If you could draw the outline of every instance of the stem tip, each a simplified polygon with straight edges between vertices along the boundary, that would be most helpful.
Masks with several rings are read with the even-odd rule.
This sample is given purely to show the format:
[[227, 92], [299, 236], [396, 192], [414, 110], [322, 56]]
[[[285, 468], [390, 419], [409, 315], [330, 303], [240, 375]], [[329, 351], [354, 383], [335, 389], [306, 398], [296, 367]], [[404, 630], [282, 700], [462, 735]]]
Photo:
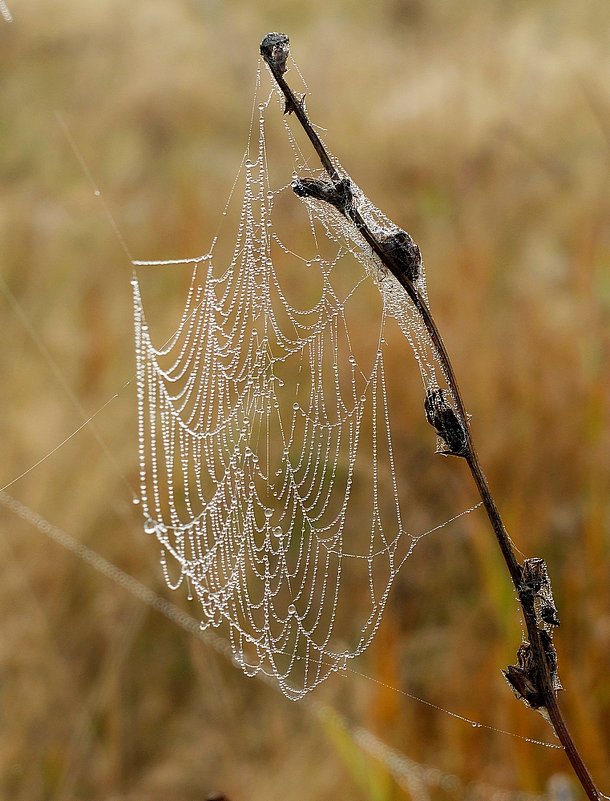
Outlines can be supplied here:
[[281, 74], [286, 73], [286, 63], [289, 53], [289, 38], [286, 34], [270, 32], [263, 39], [260, 46], [260, 52], [266, 62], [270, 67], [274, 67]]

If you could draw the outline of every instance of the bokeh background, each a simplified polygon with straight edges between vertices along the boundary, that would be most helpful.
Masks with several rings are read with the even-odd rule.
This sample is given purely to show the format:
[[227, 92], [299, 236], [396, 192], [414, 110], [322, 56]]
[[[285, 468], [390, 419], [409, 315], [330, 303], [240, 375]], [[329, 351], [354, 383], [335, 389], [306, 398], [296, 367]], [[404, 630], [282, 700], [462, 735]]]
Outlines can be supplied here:
[[[327, 129], [326, 140], [372, 199], [413, 235], [424, 253], [432, 306], [456, 364], [483, 463], [513, 538], [522, 552], [547, 558], [562, 622], [556, 641], [565, 693], [560, 698], [572, 731], [601, 787], [610, 793], [610, 194], [610, 17], [606, 1], [408, 0], [306, 2], [192, 0], [8, 0], [14, 22], [0, 21], [0, 425], [2, 448], [0, 487], [29, 471], [6, 491], [196, 618], [197, 608], [163, 586], [155, 541], [145, 537], [129, 486], [138, 485], [134, 382], [129, 263], [87, 174], [89, 170], [133, 257], [153, 260], [206, 252], [245, 146], [260, 39], [269, 29], [289, 32], [295, 57], [312, 93], [307, 102], [312, 118]], [[475, 512], [420, 546], [397, 581], [379, 637], [351, 671], [315, 691], [315, 705], [290, 703], [268, 685], [246, 678], [224, 656], [180, 629], [1, 506], [0, 582], [0, 796], [12, 800], [199, 801], [219, 791], [233, 800], [523, 798], [518, 792], [544, 793], [569, 770], [561, 752], [460, 721], [405, 694], [525, 737], [551, 737], [544, 720], [514, 700], [499, 671], [514, 659], [521, 632], [510, 585], [483, 516]], [[416, 488], [411, 499], [419, 519], [439, 522], [471, 504], [474, 495], [462, 464], [433, 455], [433, 437], [421, 414], [421, 390], [409, 353], [397, 337], [387, 359], [405, 412], [394, 424], [401, 479]], [[419, 791], [360, 747], [349, 726], [364, 727], [405, 756], [437, 770]], [[184, 299], [156, 275], [147, 278], [150, 307], [171, 320]], [[101, 413], [38, 466], [28, 470], [117, 394]], [[86, 165], [85, 170], [68, 142], [67, 128]], [[457, 778], [436, 787], [440, 774]]]

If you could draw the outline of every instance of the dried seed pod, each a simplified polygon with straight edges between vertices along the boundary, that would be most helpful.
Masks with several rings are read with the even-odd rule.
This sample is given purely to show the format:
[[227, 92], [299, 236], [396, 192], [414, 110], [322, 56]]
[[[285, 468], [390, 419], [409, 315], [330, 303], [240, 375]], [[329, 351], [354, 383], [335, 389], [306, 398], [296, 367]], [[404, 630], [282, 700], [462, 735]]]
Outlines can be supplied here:
[[401, 229], [389, 234], [384, 234], [379, 237], [379, 244], [384, 253], [395, 267], [397, 272], [405, 276], [409, 281], [414, 282], [419, 278], [422, 265], [421, 253], [419, 248], [409, 234]]
[[522, 580], [519, 590], [520, 596], [525, 603], [530, 605], [536, 617], [538, 628], [547, 630], [560, 625], [558, 614], [552, 591], [551, 584], [546, 563], [542, 558], [531, 558], [525, 560], [522, 567]]
[[[517, 665], [510, 665], [503, 673], [509, 685], [518, 699], [523, 701], [528, 707], [539, 710], [545, 707], [542, 691], [539, 689], [538, 670], [530, 643], [525, 641], [519, 648], [517, 654]], [[540, 632], [546, 660], [549, 668], [552, 689], [556, 692], [563, 689], [558, 674], [557, 654], [550, 634], [544, 630]]]
[[446, 445], [446, 449], [440, 452], [444, 455], [467, 456], [469, 452], [468, 436], [465, 424], [460, 419], [445, 397], [445, 391], [439, 388], [427, 390], [424, 406], [427, 420], [435, 429], [438, 435]]
[[509, 665], [503, 673], [509, 685], [518, 699], [523, 701], [529, 708], [538, 709], [544, 706], [543, 697], [538, 687], [535, 670], [536, 666], [534, 661], [530, 643], [525, 641], [519, 648], [517, 654], [517, 665]]
[[342, 214], [347, 215], [348, 211], [353, 199], [351, 185], [349, 179], [342, 179], [335, 183], [322, 179], [296, 178], [291, 185], [294, 192], [300, 197], [309, 197], [329, 203], [339, 210]]
[[284, 74], [287, 70], [286, 63], [289, 53], [289, 37], [285, 34], [272, 32], [266, 35], [262, 41], [260, 47], [260, 53], [269, 65], [273, 64], [280, 74]]

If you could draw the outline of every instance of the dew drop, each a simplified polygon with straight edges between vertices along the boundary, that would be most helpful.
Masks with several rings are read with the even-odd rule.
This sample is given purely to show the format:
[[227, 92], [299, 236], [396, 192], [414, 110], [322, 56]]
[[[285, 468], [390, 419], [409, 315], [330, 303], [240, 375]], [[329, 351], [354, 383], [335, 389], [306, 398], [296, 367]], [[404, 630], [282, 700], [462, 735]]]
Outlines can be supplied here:
[[144, 524], [144, 533], [151, 535], [156, 533], [156, 525], [154, 521], [149, 517]]
[[278, 538], [282, 536], [282, 530], [280, 526], [275, 526], [272, 530], [272, 534], [276, 537]]
[[133, 505], [138, 505], [140, 504], [140, 500], [138, 497], [134, 497], [132, 501]]
[[97, 197], [100, 197], [101, 195], [101, 193], [99, 189], [95, 189], [94, 191], [94, 195]]
[[293, 410], [298, 411], [300, 407], [298, 402], [295, 402], [293, 405]]
[[296, 615], [296, 610], [297, 612], [295, 605], [291, 603], [288, 607], [287, 610], [289, 615], [293, 616]]

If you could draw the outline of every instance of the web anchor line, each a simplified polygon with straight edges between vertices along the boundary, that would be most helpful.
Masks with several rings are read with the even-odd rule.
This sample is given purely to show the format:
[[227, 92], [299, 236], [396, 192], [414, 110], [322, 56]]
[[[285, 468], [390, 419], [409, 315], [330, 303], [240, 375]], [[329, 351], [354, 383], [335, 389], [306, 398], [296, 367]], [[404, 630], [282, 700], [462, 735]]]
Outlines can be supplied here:
[[[330, 205], [352, 224], [389, 274], [393, 276], [407, 294], [427, 330], [447, 385], [447, 390], [428, 385], [425, 402], [426, 419], [437, 431], [442, 453], [465, 458], [483, 503], [518, 597], [526, 625], [529, 641], [521, 645], [518, 654], [518, 665], [509, 667], [504, 674], [515, 694], [529, 706], [542, 712], [552, 725], [588, 798], [597, 801], [602, 798], [568, 730], [556, 698], [557, 692], [561, 687], [557, 674], [557, 661], [552, 639], [553, 628], [559, 623], [551, 596], [550, 601], [552, 621], [540, 618], [540, 590], [546, 597], [550, 592], [550, 583], [543, 560], [529, 560], [520, 565], [483, 471], [472, 440], [469, 421], [449, 356], [426, 301], [417, 284], [422, 263], [419, 248], [405, 231], [378, 232], [364, 217], [358, 205], [367, 198], [355, 196], [351, 179], [339, 171], [310, 122], [303, 102], [298, 99], [283, 77], [289, 55], [289, 37], [280, 33], [270, 33], [261, 41], [260, 52], [285, 99], [285, 112], [296, 117], [317, 153], [330, 181], [293, 181], [293, 189], [298, 196]], [[532, 578], [533, 563], [543, 562], [542, 577]]]

